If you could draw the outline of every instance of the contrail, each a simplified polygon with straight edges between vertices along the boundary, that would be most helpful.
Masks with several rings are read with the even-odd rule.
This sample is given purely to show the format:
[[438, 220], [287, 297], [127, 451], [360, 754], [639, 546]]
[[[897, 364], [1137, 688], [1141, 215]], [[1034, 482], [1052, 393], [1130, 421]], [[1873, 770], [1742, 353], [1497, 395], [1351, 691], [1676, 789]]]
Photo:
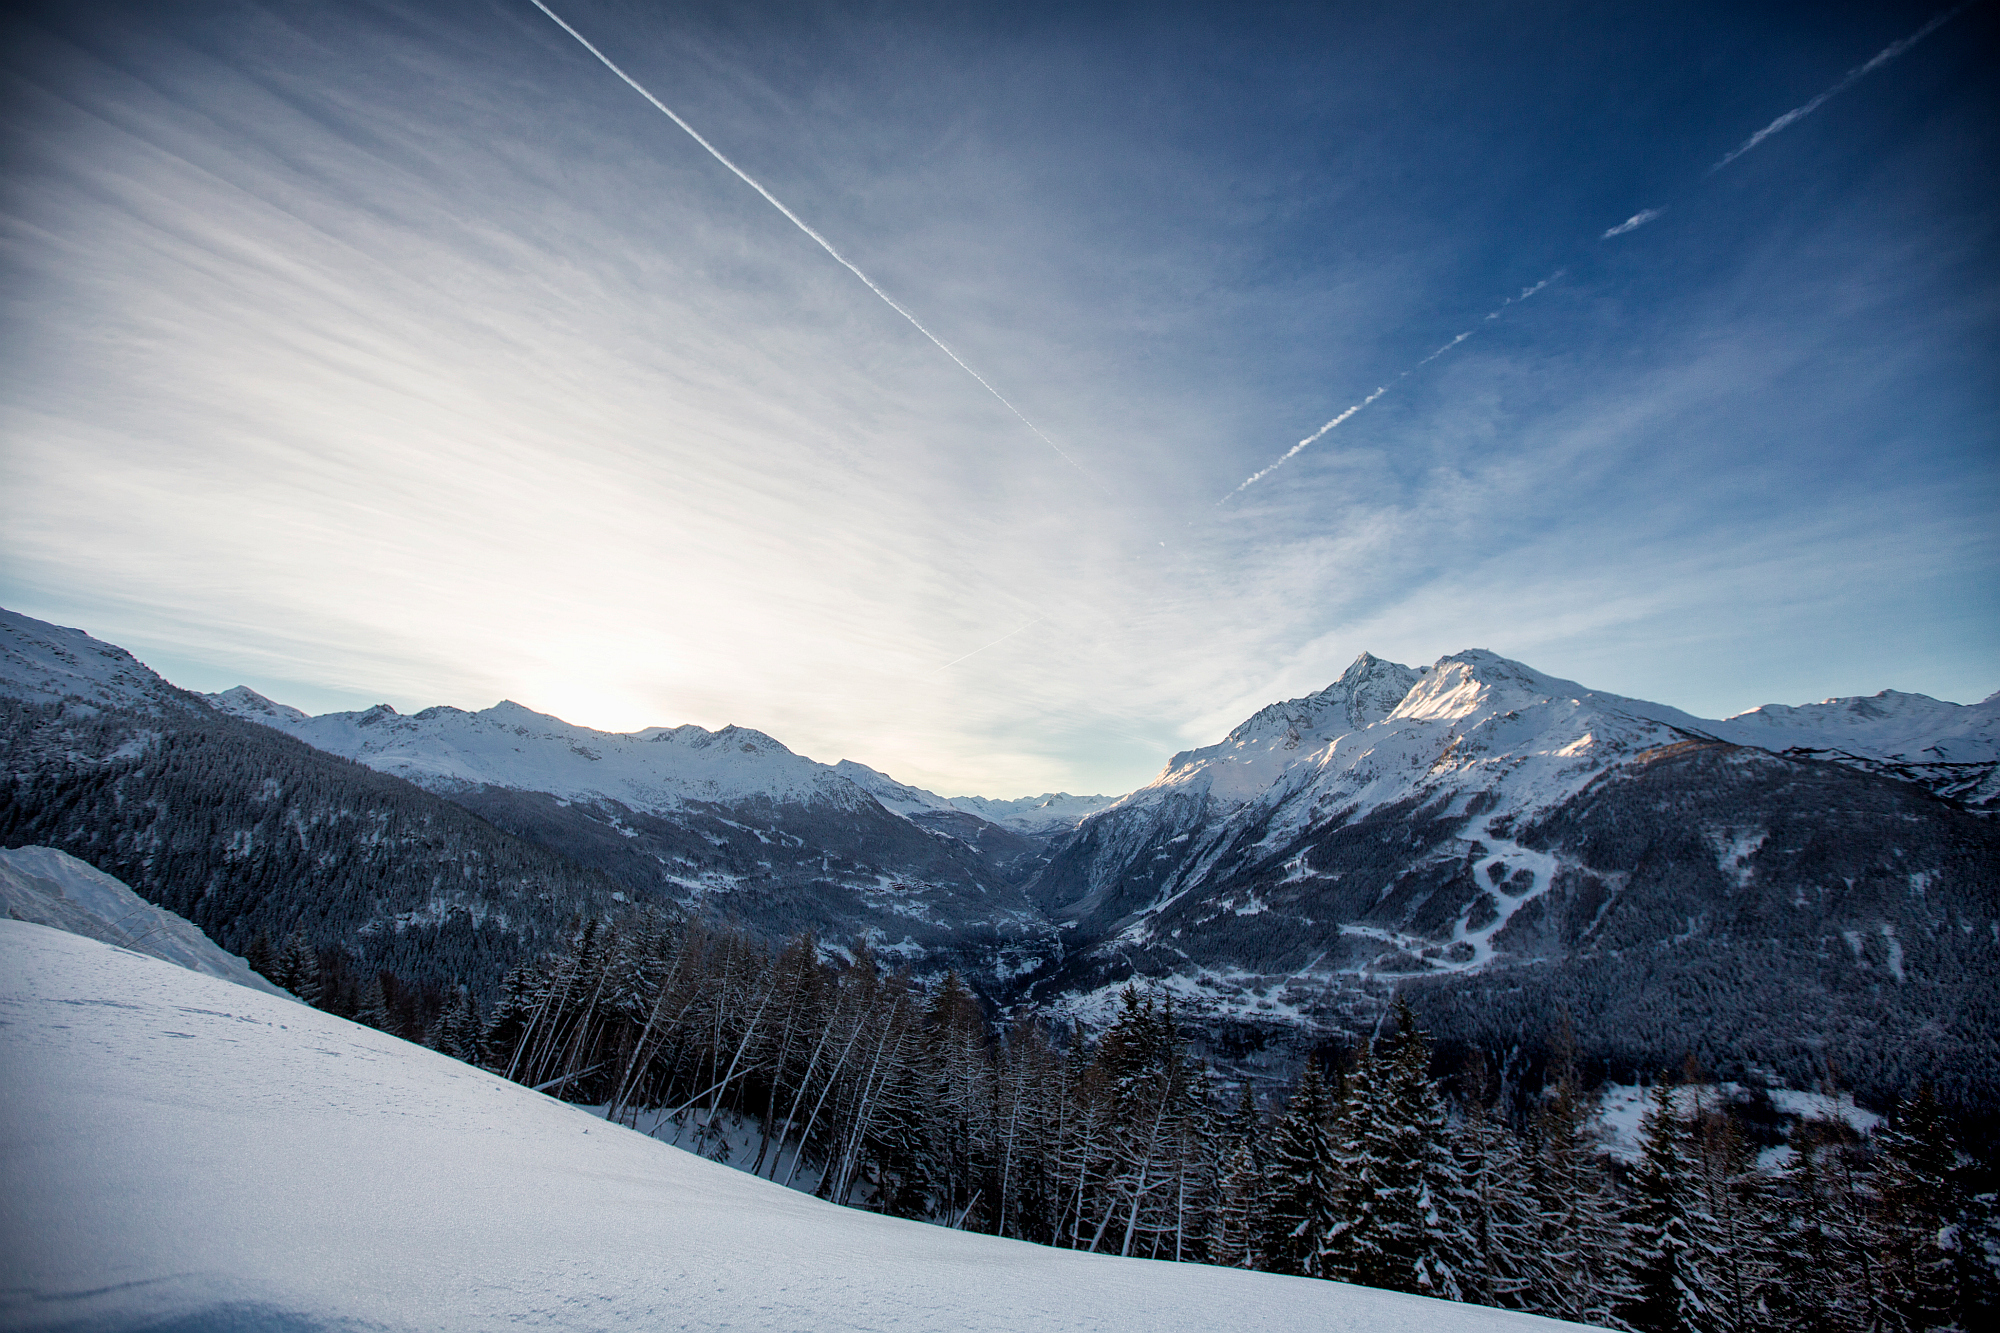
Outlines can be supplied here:
[[943, 666], [933, 673], [930, 679], [934, 679], [958, 664], [991, 648], [1015, 636], [1036, 624], [1041, 623], [1046, 617], [1038, 616], [1033, 620]]
[[[1966, 0], [1953, 8], [1933, 17], [1914, 33], [1887, 46], [1863, 64], [1849, 71], [1838, 83], [1801, 106], [1784, 113], [1710, 167], [1710, 173], [1721, 169], [1771, 136], [1802, 119], [1860, 79], [1903, 54], [1979, 0]], [[1387, 393], [1400, 380], [1460, 345], [1477, 329], [1463, 331], [1357, 403], [1351, 405], [1216, 502], [1219, 506], [1264, 478]], [[1604, 231], [1599, 239], [1609, 239], [1635, 231], [1662, 216], [1666, 208], [1646, 208]], [[1565, 274], [1560, 270], [1506, 301], [1484, 317], [1486, 321], [1497, 320], [1508, 306], [1529, 298]]]
[[1717, 171], [1758, 146], [1766, 139], [1809, 115], [1863, 77], [1903, 54], [1977, 1], [1967, 0], [1953, 8], [1933, 17], [1913, 34], [1890, 44], [1865, 63], [1848, 71], [1840, 81], [1802, 105], [1780, 115], [1714, 164], [1709, 172]]
[[935, 345], [1066, 462], [1088, 478], [1090, 474], [1028, 418], [998, 390], [854, 264], [754, 178], [740, 168], [682, 118], [629, 75], [541, 0], [530, 2], [578, 42], [602, 64], [683, 130], [715, 159], [755, 191]]
[[1645, 209], [1602, 233], [1601, 239], [1608, 239], [1634, 231], [1662, 216], [1667, 209]]
[[[1357, 403], [1348, 407], [1296, 444], [1272, 463], [1247, 478], [1233, 490], [1216, 501], [1218, 506], [1265, 478], [1307, 448], [1375, 402], [1404, 378], [1461, 344], [1476, 332], [1475, 328], [1460, 333]], [[1559, 270], [1533, 285], [1524, 288], [1518, 296], [1509, 297], [1484, 318], [1488, 320], [1496, 320], [1507, 307], [1533, 296], [1564, 275], [1567, 270]]]

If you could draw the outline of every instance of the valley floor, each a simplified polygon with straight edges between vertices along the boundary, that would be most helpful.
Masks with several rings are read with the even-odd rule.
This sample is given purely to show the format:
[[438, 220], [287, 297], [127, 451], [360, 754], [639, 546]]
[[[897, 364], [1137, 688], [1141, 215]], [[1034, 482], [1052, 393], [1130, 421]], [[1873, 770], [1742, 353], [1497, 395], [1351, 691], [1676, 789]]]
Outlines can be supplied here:
[[1164, 1330], [1217, 1329], [1478, 1333], [1562, 1327], [1547, 1320], [1340, 1284], [1223, 1269], [1078, 1254], [841, 1209], [659, 1143], [445, 1057], [316, 1010], [55, 930], [0, 919], [0, 1326], [17, 1329], [316, 1331], [321, 1329]]

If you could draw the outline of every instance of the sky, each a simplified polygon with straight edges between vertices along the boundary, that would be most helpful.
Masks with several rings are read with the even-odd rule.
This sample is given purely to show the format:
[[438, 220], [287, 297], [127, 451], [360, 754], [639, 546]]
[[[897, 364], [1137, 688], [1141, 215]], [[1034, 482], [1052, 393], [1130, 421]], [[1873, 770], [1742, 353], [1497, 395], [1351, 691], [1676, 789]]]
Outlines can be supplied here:
[[1270, 701], [1323, 688], [1361, 651], [1413, 664], [1480, 646], [1565, 678], [1710, 715], [1894, 688], [1970, 703], [2000, 688], [2000, 267], [1996, 267], [1997, 6], [1508, 4], [692, 4], [546, 0], [574, 36], [529, 0], [101, 2], [9, 6], [0, 37], [0, 603], [116, 642], [185, 687], [249, 686], [306, 710], [516, 702], [600, 729], [739, 723], [824, 762], [848, 757], [949, 795], [1126, 791]]

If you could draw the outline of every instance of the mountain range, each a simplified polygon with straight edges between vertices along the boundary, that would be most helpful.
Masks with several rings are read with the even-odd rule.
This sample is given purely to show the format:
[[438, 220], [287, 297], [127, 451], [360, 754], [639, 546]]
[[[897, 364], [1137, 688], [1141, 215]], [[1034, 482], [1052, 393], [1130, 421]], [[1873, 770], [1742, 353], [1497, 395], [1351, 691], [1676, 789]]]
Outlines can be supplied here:
[[[1632, 1072], [1691, 1055], [1715, 1070], [1765, 1071], [1804, 1086], [1833, 1067], [1857, 1086], [1890, 1091], [1941, 1068], [1964, 1098], [2000, 1093], [1994, 997], [2000, 994], [2000, 697], [1965, 706], [1898, 692], [1707, 719], [1555, 678], [1487, 651], [1466, 651], [1414, 668], [1364, 655], [1322, 692], [1264, 707], [1216, 744], [1173, 756], [1155, 781], [1123, 797], [943, 798], [853, 761], [821, 765], [746, 727], [597, 733], [507, 702], [477, 713], [439, 706], [406, 717], [390, 707], [312, 717], [244, 689], [193, 697], [87, 634], [0, 615], [0, 687], [30, 713], [41, 773], [135, 766], [176, 726], [239, 727], [286, 736], [470, 816], [510, 847], [557, 858], [577, 880], [540, 910], [550, 925], [482, 946], [495, 966], [569, 913], [601, 911], [605, 900], [667, 901], [781, 936], [810, 928], [836, 950], [866, 945], [925, 974], [956, 967], [999, 1006], [1094, 1018], [1134, 978], [1166, 990], [1223, 1043], [1357, 1033], [1393, 992], [1411, 999], [1445, 1038], [1534, 1060], [1565, 1024], [1586, 1057]], [[384, 900], [374, 914], [348, 912], [335, 944], [359, 955], [441, 908]], [[59, 760], [63, 710], [100, 713], [95, 755]], [[24, 816], [19, 763], [6, 837], [50, 831], [46, 812]], [[443, 906], [483, 921], [476, 891]]]

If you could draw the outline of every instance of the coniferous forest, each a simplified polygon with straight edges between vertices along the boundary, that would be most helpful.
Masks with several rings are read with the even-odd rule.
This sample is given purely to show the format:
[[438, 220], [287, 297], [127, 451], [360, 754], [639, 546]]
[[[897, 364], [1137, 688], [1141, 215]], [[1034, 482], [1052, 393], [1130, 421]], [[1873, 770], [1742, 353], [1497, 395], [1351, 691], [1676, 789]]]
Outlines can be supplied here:
[[[849, 1206], [1082, 1251], [1234, 1266], [1345, 1281], [1640, 1331], [1912, 1330], [1974, 1327], [1994, 1307], [1995, 1197], [1955, 1144], [1950, 1120], [1927, 1093], [1908, 1100], [1876, 1134], [1812, 1118], [1791, 1130], [1788, 1150], [1758, 1167], [1767, 1127], [1689, 1068], [1654, 1080], [1636, 1162], [1611, 1157], [1593, 1131], [1593, 1098], [1561, 1058], [1540, 1088], [1505, 1096], [1480, 1057], [1447, 1070], [1411, 1009], [1401, 1004], [1369, 1039], [1309, 1060], [1287, 1088], [1232, 1083], [1197, 1059], [1169, 1001], [1127, 988], [1117, 1018], [1096, 1035], [1026, 1019], [998, 1028], [955, 976], [924, 990], [862, 951], [828, 950], [806, 935], [773, 952], [749, 935], [659, 912], [581, 924], [565, 946], [511, 972], [489, 1017], [465, 991], [418, 1019], [372, 983], [357, 1018], [428, 1039], [441, 1050], [763, 1177]], [[307, 991], [317, 983], [297, 945], [273, 953], [272, 975]]]

